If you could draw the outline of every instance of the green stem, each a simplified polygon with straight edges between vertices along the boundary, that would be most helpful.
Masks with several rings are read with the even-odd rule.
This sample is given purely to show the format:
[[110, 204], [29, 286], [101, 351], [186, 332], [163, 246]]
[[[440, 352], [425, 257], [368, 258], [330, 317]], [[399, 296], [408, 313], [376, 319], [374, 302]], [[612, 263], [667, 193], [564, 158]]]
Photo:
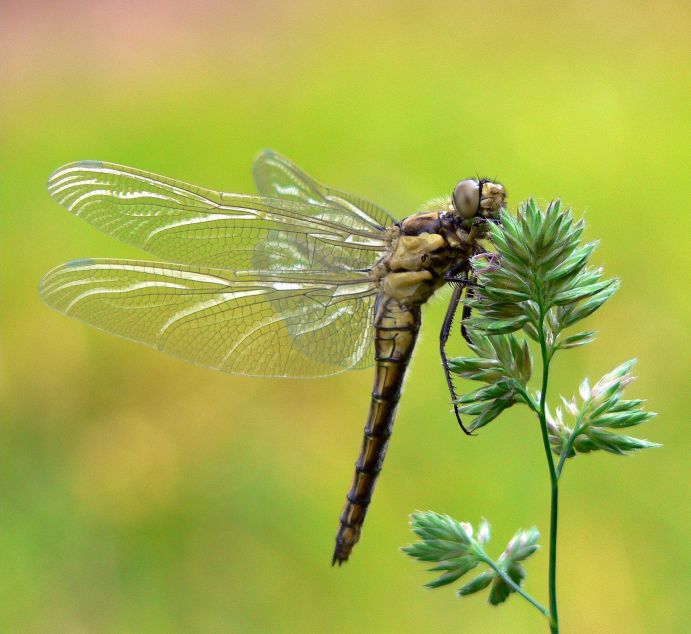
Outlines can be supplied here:
[[559, 627], [556, 590], [557, 542], [558, 510], [558, 484], [553, 484], [551, 491], [550, 535], [549, 580], [550, 627], [552, 634], [559, 634]]
[[527, 406], [537, 414], [539, 414], [539, 406], [528, 392], [528, 391], [518, 384], [517, 383], [516, 388], [517, 392], [522, 396]]
[[560, 453], [560, 458], [556, 470], [557, 478], [560, 478], [566, 460], [571, 450], [576, 438], [581, 431], [580, 426], [582, 418], [580, 415], [575, 422], [574, 427], [568, 439], [566, 444], [562, 449]]
[[517, 584], [513, 581], [507, 573], [498, 566], [488, 557], [482, 560], [499, 576], [500, 576], [505, 583], [524, 598], [544, 615], [549, 618], [550, 614], [548, 610], [527, 593]]
[[542, 358], [542, 382], [538, 415], [541, 429], [544, 449], [548, 464], [551, 488], [550, 526], [549, 551], [549, 599], [550, 627], [552, 634], [558, 634], [559, 630], [556, 587], [557, 547], [558, 508], [558, 479], [550, 444], [546, 415], [546, 396], [548, 384], [550, 359], [547, 348], [544, 325], [545, 313], [541, 309], [539, 329], [541, 354]]

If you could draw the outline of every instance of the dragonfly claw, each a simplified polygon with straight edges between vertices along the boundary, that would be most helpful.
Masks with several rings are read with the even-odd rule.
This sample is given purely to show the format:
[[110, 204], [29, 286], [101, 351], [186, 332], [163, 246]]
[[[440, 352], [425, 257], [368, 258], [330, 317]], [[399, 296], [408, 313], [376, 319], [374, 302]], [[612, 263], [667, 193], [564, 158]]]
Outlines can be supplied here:
[[454, 412], [458, 423], [460, 427], [465, 434], [469, 436], [474, 436], [474, 434], [467, 429], [464, 425], [462, 421], [458, 407], [458, 405], [454, 403]]

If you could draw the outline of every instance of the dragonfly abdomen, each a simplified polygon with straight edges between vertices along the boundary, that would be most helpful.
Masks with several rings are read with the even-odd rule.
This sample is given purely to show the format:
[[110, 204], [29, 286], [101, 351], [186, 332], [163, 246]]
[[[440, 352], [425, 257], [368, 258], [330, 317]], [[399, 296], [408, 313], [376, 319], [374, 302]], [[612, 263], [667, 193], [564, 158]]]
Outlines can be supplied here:
[[362, 446], [359, 457], [355, 465], [355, 475], [340, 519], [341, 525], [337, 534], [333, 562], [340, 564], [347, 560], [355, 544], [358, 540], [365, 517], [386, 452], [406, 371], [415, 343], [420, 325], [420, 307], [404, 307], [395, 299], [381, 295], [375, 318], [375, 376], [368, 419], [365, 426]]

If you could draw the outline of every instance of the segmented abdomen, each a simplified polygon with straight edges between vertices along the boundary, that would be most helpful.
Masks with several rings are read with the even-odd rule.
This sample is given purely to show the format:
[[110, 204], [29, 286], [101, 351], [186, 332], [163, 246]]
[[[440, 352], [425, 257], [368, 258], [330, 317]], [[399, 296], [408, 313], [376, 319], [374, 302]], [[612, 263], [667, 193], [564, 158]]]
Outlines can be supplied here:
[[380, 294], [375, 315], [375, 376], [369, 415], [365, 426], [362, 448], [355, 466], [355, 475], [340, 520], [341, 524], [336, 539], [333, 563], [341, 564], [348, 559], [353, 547], [358, 540], [375, 485], [383, 463], [391, 433], [405, 373], [414, 347], [421, 321], [419, 307], [408, 308], [400, 305], [398, 301]]

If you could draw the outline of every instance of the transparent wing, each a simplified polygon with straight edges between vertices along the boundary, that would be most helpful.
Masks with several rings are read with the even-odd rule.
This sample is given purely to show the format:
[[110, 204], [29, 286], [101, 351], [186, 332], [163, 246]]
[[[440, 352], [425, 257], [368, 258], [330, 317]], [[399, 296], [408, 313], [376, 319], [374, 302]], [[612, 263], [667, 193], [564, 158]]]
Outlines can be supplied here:
[[376, 290], [365, 274], [306, 273], [272, 274], [252, 272], [228, 272], [182, 265], [129, 260], [82, 260], [63, 265], [48, 273], [41, 282], [40, 293], [45, 302], [59, 311], [111, 333], [146, 344], [186, 360], [231, 373], [259, 376], [313, 377], [330, 375], [352, 368], [366, 367], [372, 363], [373, 312]]
[[283, 199], [217, 192], [128, 167], [92, 161], [67, 164], [51, 175], [48, 185], [51, 195], [69, 210], [108, 234], [167, 260], [230, 270], [360, 270], [370, 268], [386, 247], [382, 227], [369, 225], [351, 210], [332, 204], [309, 203]]
[[305, 203], [332, 206], [347, 214], [348, 226], [360, 228], [364, 230], [381, 230], [396, 221], [382, 208], [364, 199], [323, 185], [311, 177], [286, 158], [271, 150], [263, 150], [253, 164], [253, 175], [259, 193], [264, 196]]

